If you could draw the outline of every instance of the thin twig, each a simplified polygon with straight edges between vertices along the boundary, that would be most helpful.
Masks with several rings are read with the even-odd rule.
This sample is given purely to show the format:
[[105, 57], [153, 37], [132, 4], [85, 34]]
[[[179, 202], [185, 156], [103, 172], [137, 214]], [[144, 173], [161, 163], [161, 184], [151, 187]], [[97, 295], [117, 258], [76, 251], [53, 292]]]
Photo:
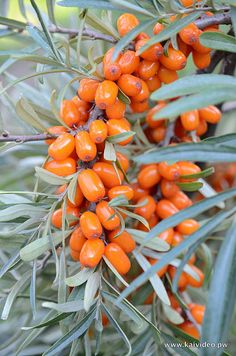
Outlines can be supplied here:
[[49, 139], [56, 138], [59, 136], [57, 135], [45, 134], [27, 135], [15, 135], [4, 134], [0, 135], [0, 142], [11, 142], [22, 143], [34, 141], [43, 141]]
[[217, 25], [222, 24], [231, 24], [232, 22], [231, 17], [229, 12], [225, 12], [227, 13], [221, 13], [211, 16], [204, 15], [199, 19], [195, 21], [195, 23], [199, 29], [203, 29], [209, 26]]

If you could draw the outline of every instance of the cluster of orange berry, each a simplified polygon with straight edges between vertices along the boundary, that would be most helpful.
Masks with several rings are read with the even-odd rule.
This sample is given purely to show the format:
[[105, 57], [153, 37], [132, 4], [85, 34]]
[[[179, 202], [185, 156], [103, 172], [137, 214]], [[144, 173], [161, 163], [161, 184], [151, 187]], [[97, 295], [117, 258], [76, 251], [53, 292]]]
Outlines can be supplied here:
[[[144, 217], [151, 228], [161, 220], [167, 218], [192, 204], [191, 199], [180, 188], [178, 184], [195, 180], [183, 177], [201, 172], [196, 164], [183, 161], [171, 164], [165, 163], [142, 165], [137, 173], [137, 180], [133, 180], [130, 184], [125, 182], [126, 174], [130, 166], [129, 158], [123, 153], [119, 152], [119, 146], [132, 145], [132, 136], [125, 136], [120, 135], [131, 131], [131, 124], [125, 117], [126, 111], [144, 113], [145, 121], [142, 125], [144, 131], [151, 142], [160, 143], [165, 139], [169, 119], [155, 120], [153, 115], [167, 104], [161, 100], [151, 109], [149, 105], [149, 94], [163, 85], [178, 79], [177, 71], [185, 67], [188, 55], [192, 52], [195, 64], [200, 68], [208, 66], [210, 58], [210, 50], [202, 46], [199, 41], [201, 32], [193, 22], [178, 33], [178, 51], [169, 44], [166, 54], [161, 43], [156, 43], [139, 55], [136, 53], [150, 38], [146, 33], [141, 33], [136, 37], [133, 50], [126, 49], [113, 61], [114, 48], [108, 49], [103, 59], [103, 80], [91, 78], [82, 79], [76, 96], [70, 100], [64, 100], [61, 105], [60, 117], [66, 126], [53, 126], [47, 131], [59, 137], [47, 140], [49, 158], [43, 168], [59, 176], [68, 176], [77, 174], [77, 184], [73, 201], [68, 198], [68, 184], [60, 186], [55, 193], [66, 199], [66, 217], [69, 227], [75, 227], [70, 237], [69, 247], [72, 259], [79, 262], [84, 267], [95, 268], [104, 256], [120, 274], [125, 275], [129, 272], [131, 264], [128, 254], [135, 249], [136, 243], [130, 233], [121, 227], [121, 220], [126, 220], [126, 214], [112, 206], [112, 200], [123, 196], [128, 203], [122, 208], [127, 211], [129, 203], [134, 209], [134, 213]], [[184, 113], [174, 123], [174, 135], [172, 144], [191, 140], [187, 133], [195, 130], [197, 138], [207, 132], [208, 123], [215, 124], [221, 119], [221, 113], [216, 106], [209, 106], [205, 108]], [[158, 237], [174, 247], [199, 228], [199, 223], [192, 218], [179, 223], [175, 228], [168, 228]], [[178, 284], [179, 292], [183, 291], [187, 286], [201, 287], [204, 280], [204, 273], [195, 265], [196, 256], [192, 255], [188, 263], [198, 276], [198, 281], [184, 271], [181, 275]], [[117, 25], [120, 36], [124, 36], [139, 24], [139, 20], [132, 14], [123, 14], [118, 18]], [[170, 293], [171, 306], [187, 318], [179, 327], [193, 336], [199, 337], [198, 331], [188, 318]], [[104, 154], [108, 137], [122, 137], [117, 141], [115, 159], [110, 162]], [[189, 308], [196, 322], [201, 324], [204, 311], [204, 306], [190, 304]], [[63, 223], [63, 208], [61, 207], [52, 214], [52, 223], [55, 228], [61, 228]], [[157, 273], [162, 279], [167, 275], [173, 280], [177, 268], [168, 264]], [[144, 231], [149, 230], [139, 221], [131, 227]], [[165, 28], [158, 22], [153, 29], [155, 35]], [[129, 98], [130, 103], [129, 107], [121, 100], [120, 92]], [[150, 264], [154, 264], [158, 260], [148, 257]], [[206, 12], [207, 17], [212, 15]]]

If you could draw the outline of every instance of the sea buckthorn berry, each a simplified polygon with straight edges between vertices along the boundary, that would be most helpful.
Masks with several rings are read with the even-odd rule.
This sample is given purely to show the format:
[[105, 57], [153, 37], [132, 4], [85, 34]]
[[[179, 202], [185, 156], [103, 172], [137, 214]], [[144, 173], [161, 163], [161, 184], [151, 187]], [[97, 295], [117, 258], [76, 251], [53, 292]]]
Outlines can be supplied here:
[[125, 113], [126, 107], [125, 103], [124, 103], [117, 98], [115, 102], [111, 107], [107, 107], [106, 110], [106, 114], [109, 120], [110, 119], [122, 119], [124, 117]]
[[164, 140], [166, 133], [166, 128], [165, 124], [164, 124], [160, 126], [149, 130], [151, 130], [151, 136], [154, 142], [158, 143]]
[[[54, 135], [59, 135], [63, 134], [67, 132], [67, 129], [63, 126], [54, 126], [52, 127], [51, 127], [47, 129], [48, 133], [52, 134], [52, 135], [56, 134]], [[45, 143], [49, 145], [50, 145], [57, 139], [55, 138], [51, 139], [49, 139], [45, 140]]]
[[207, 122], [203, 119], [202, 120], [199, 114], [199, 124], [196, 130], [196, 134], [199, 136], [200, 136], [204, 135], [207, 131], [208, 130], [208, 126]]
[[184, 323], [178, 325], [179, 328], [185, 333], [197, 339], [201, 338], [200, 337], [200, 334], [198, 330], [191, 321], [187, 321], [183, 322]]
[[206, 54], [211, 52], [211, 49], [202, 45], [199, 40], [198, 38], [198, 41], [192, 45], [193, 49], [197, 52], [202, 54]]
[[76, 134], [75, 138], [76, 152], [80, 160], [87, 162], [92, 160], [96, 157], [97, 151], [96, 145], [92, 140], [88, 132], [86, 131], [80, 131]]
[[74, 174], [76, 171], [76, 162], [74, 159], [70, 158], [66, 158], [65, 160], [61, 161], [52, 160], [45, 163], [44, 168], [50, 172], [56, 175], [61, 176], [66, 176]]
[[147, 33], [143, 32], [140, 32], [136, 38], [135, 40], [138, 41], [144, 39], [149, 39], [150, 37]]
[[176, 195], [180, 190], [180, 188], [172, 181], [166, 179], [162, 179], [160, 184], [161, 192], [164, 197], [169, 199], [170, 198]]
[[219, 122], [221, 118], [222, 115], [221, 112], [216, 106], [211, 105], [209, 106], [198, 110], [199, 112], [200, 119], [206, 120], [208, 123], [215, 124]]
[[193, 317], [198, 324], [202, 324], [203, 322], [204, 315], [205, 311], [205, 307], [204, 305], [196, 304], [192, 304], [194, 305], [190, 306], [190, 310]]
[[[168, 269], [168, 265], [165, 266], [158, 270], [157, 274], [160, 278], [163, 277], [166, 273]], [[149, 258], [149, 261], [151, 265], [153, 265], [158, 261], [157, 259]]]
[[182, 161], [178, 162], [178, 164], [180, 177], [181, 176], [195, 174], [200, 172], [201, 170], [197, 165], [191, 162], [185, 161]]
[[140, 58], [138, 57], [134, 51], [128, 50], [121, 56], [120, 60], [119, 58], [119, 63], [121, 70], [122, 74], [132, 74], [138, 67], [140, 62]]
[[162, 23], [158, 23], [154, 26], [153, 30], [153, 34], [156, 35], [160, 33], [164, 28], [164, 25], [160, 24]]
[[155, 211], [156, 205], [155, 201], [153, 197], [149, 195], [146, 196], [138, 200], [137, 205], [141, 205], [143, 206], [136, 207], [134, 211], [137, 214], [145, 218], [145, 219], [149, 219]]
[[134, 195], [134, 191], [133, 191], [132, 187], [131, 187], [127, 185], [122, 185], [120, 186], [114, 187], [109, 190], [108, 193], [109, 200], [113, 200], [112, 199], [117, 197], [117, 196], [121, 195], [126, 196], [124, 197], [128, 200], [130, 200], [132, 199]]
[[149, 91], [148, 87], [145, 81], [141, 80], [142, 88], [140, 93], [132, 97], [132, 103], [135, 102], [142, 102], [148, 99], [149, 97], [150, 92]]
[[180, 305], [176, 297], [169, 291], [167, 293], [170, 301], [171, 307], [174, 309], [176, 309], [180, 307]]
[[75, 147], [75, 141], [74, 137], [70, 134], [69, 133], [65, 133], [61, 135], [49, 146], [48, 153], [52, 158], [58, 161], [61, 161], [67, 159], [73, 151]]
[[103, 255], [105, 251], [105, 247], [103, 241], [97, 238], [98, 239], [91, 239], [86, 241], [80, 253], [80, 262], [83, 266], [91, 268], [96, 267], [102, 258]]
[[77, 185], [74, 197], [74, 203], [72, 202], [68, 199], [67, 203], [69, 207], [70, 206], [73, 207], [77, 207], [81, 205], [84, 199], [84, 196], [78, 184]]
[[97, 238], [101, 236], [103, 229], [102, 231], [102, 226], [96, 214], [92, 212], [88, 211], [87, 211], [83, 213], [80, 218], [80, 225], [82, 232], [86, 238], [90, 239], [95, 238]]
[[121, 71], [120, 65], [117, 63], [112, 63], [105, 65], [103, 69], [105, 78], [108, 80], [113, 81], [117, 81], [120, 76], [122, 72]]
[[102, 201], [98, 203], [96, 207], [96, 213], [101, 223], [106, 230], [113, 230], [119, 227], [120, 225], [120, 219], [118, 215], [116, 214], [114, 209], [108, 205], [108, 202], [104, 201]]
[[176, 228], [178, 232], [184, 235], [188, 235], [192, 234], [199, 229], [200, 225], [199, 224], [196, 220], [192, 219], [186, 219], [177, 225], [177, 228]]
[[172, 246], [176, 246], [181, 243], [184, 239], [183, 237], [179, 232], [175, 231], [174, 230], [174, 234], [172, 242]]
[[97, 90], [96, 89], [95, 101], [96, 105], [101, 109], [105, 109], [110, 106], [112, 106], [115, 102], [117, 97], [118, 91], [118, 86], [112, 81], [108, 80], [104, 80], [103, 82], [99, 84]]
[[83, 233], [82, 232], [81, 227], [77, 227], [73, 232], [70, 237], [69, 245], [71, 249], [77, 252], [80, 252], [83, 246], [86, 241], [86, 239]]
[[193, 23], [191, 23], [184, 28], [179, 31], [179, 35], [182, 41], [186, 43], [187, 44], [192, 46], [194, 43], [198, 42], [200, 34], [201, 34], [201, 30], [199, 30], [197, 26]]
[[164, 118], [160, 120], [161, 119], [156, 120], [154, 119], [154, 115], [158, 112], [163, 108], [164, 108], [165, 104], [166, 103], [161, 102], [155, 106], [150, 110], [149, 111], [146, 117], [146, 123], [147, 123], [149, 127], [153, 128], [161, 126], [164, 122], [165, 119]]
[[90, 137], [94, 143], [99, 143], [104, 142], [107, 137], [107, 134], [108, 132], [106, 123], [101, 120], [95, 120], [90, 124], [89, 129], [89, 133]]
[[193, 6], [195, 1], [193, 0], [180, 0], [180, 3], [185, 7], [189, 7]]
[[117, 83], [120, 89], [127, 95], [131, 97], [138, 95], [141, 92], [142, 88], [142, 84], [141, 79], [140, 79], [133, 75], [129, 74], [122, 74]]
[[85, 169], [79, 173], [78, 178], [78, 183], [81, 190], [86, 199], [91, 202], [96, 202], [102, 199], [105, 195], [105, 189], [103, 184], [100, 178], [96, 172], [94, 170], [90, 169]]
[[117, 169], [119, 177], [118, 175], [117, 177], [117, 173], [113, 166], [111, 164], [103, 162], [98, 162], [94, 164], [93, 169], [97, 174], [100, 178], [105, 186], [105, 187], [110, 188], [121, 185], [124, 178], [123, 174], [120, 169]]
[[117, 28], [120, 36], [122, 37], [139, 25], [139, 21], [135, 15], [129, 13], [125, 13], [120, 16], [119, 17], [117, 21]]
[[161, 86], [161, 82], [158, 76], [156, 75], [152, 77], [147, 80], [146, 79], [146, 83], [148, 87], [150, 92], [152, 92], [160, 88]]
[[176, 194], [169, 198], [170, 201], [180, 210], [182, 210], [192, 205], [192, 201], [189, 198], [185, 193], [179, 190]]
[[[149, 219], [146, 219], [148, 223], [150, 229], [155, 226], [158, 222], [159, 220], [156, 214], [154, 212]], [[136, 229], [147, 232], [150, 230], [147, 227], [140, 222], [138, 222]]]
[[148, 100], [145, 100], [141, 102], [136, 102], [131, 100], [130, 108], [131, 108], [133, 113], [141, 113], [148, 110], [149, 108], [149, 104]]
[[129, 168], [129, 160], [127, 156], [126, 155], [121, 153], [122, 152], [116, 152], [116, 154], [117, 160], [124, 172], [127, 172]]
[[71, 257], [74, 261], [79, 261], [80, 257], [80, 251], [76, 251], [72, 249], [70, 249], [70, 253]]
[[[184, 290], [186, 287], [188, 283], [187, 274], [184, 272], [182, 272], [179, 279], [178, 283], [178, 287], [180, 290]], [[168, 269], [168, 273], [170, 276], [170, 277], [172, 281], [174, 277], [176, 272], [176, 267], [172, 266], [169, 266]]]
[[194, 271], [195, 272], [196, 272], [199, 278], [199, 280], [196, 279], [188, 274], [187, 275], [188, 284], [193, 287], [199, 288], [203, 285], [204, 279], [204, 275], [202, 271], [197, 267], [193, 265], [191, 265], [191, 267]]
[[183, 53], [184, 53], [184, 54], [187, 58], [191, 52], [192, 48], [192, 47], [188, 45], [183, 41], [182, 40], [178, 35], [177, 37], [177, 42], [179, 50]]
[[158, 168], [160, 175], [164, 178], [171, 181], [178, 179], [180, 175], [179, 171], [179, 167], [177, 163], [175, 163], [168, 165], [168, 163], [166, 162], [161, 162], [160, 164], [159, 162]]
[[159, 183], [161, 177], [160, 176], [158, 169], [158, 165], [156, 164], [150, 164], [141, 169], [138, 175], [138, 182], [141, 188], [148, 189], [154, 186], [158, 183]]
[[80, 81], [80, 85], [78, 90], [78, 94], [81, 99], [87, 102], [91, 102], [95, 100], [95, 96], [97, 89], [99, 85], [99, 81], [91, 79], [85, 78]]
[[72, 100], [75, 104], [76, 105], [80, 115], [80, 120], [78, 124], [80, 125], [83, 124], [83, 121], [87, 121], [89, 117], [89, 111], [91, 107], [90, 103], [80, 99], [78, 96], [74, 96], [72, 99]]
[[171, 70], [175, 70], [174, 71], [183, 69], [186, 66], [187, 60], [186, 56], [179, 50], [175, 50], [174, 48], [170, 47], [168, 49], [168, 53], [167, 55], [163, 54], [160, 58], [159, 61], [160, 61], [162, 65]]
[[114, 61], [112, 60], [112, 56], [114, 52], [114, 47], [111, 47], [105, 54], [103, 60], [103, 65], [106, 65], [112, 63], [118, 63], [118, 62], [121, 57], [121, 53], [118, 54], [118, 58]]
[[72, 100], [64, 100], [61, 105], [60, 112], [60, 116], [67, 126], [71, 127], [79, 123], [79, 122], [81, 118], [79, 112], [76, 105], [75, 104]]
[[157, 72], [159, 68], [159, 63], [154, 61], [154, 62], [146, 60], [143, 60], [139, 65], [136, 72], [141, 79], [146, 80], [154, 76]]
[[198, 52], [194, 50], [192, 53], [194, 63], [198, 69], [202, 69], [206, 68], [210, 65], [211, 59], [210, 53], [207, 53], [203, 54]]
[[168, 229], [164, 231], [161, 234], [160, 233], [158, 237], [166, 242], [170, 245], [172, 245], [174, 235], [174, 231], [173, 228], [168, 228]]
[[176, 71], [172, 70], [169, 69], [161, 65], [158, 71], [157, 75], [160, 81], [166, 84], [172, 83], [178, 79], [178, 75]]
[[198, 110], [191, 110], [193, 111], [186, 112], [181, 114], [181, 122], [185, 130], [189, 131], [196, 130], [199, 124], [199, 117]]
[[[79, 209], [75, 208], [67, 207], [66, 210], [66, 217], [69, 221], [69, 226], [72, 226], [76, 224], [80, 216], [80, 214]], [[58, 228], [61, 228], [62, 226], [62, 220], [63, 212], [62, 208], [55, 210], [53, 214], [52, 215], [52, 225]], [[70, 215], [73, 217], [68, 217], [68, 215]]]
[[[108, 234], [108, 238], [109, 242], [111, 242], [115, 243], [121, 247], [125, 253], [129, 253], [133, 251], [135, 249], [136, 245], [136, 243], [132, 236], [125, 230], [120, 234], [119, 233], [119, 228], [114, 230]], [[119, 236], [116, 236], [117, 235]]]
[[158, 202], [157, 201], [156, 208], [156, 212], [159, 217], [163, 219], [165, 219], [175, 214], [180, 210], [178, 209], [177, 209], [175, 205], [168, 200], [167, 199], [163, 199]]
[[[151, 61], [156, 61], [160, 58], [163, 53], [163, 48], [161, 44], [159, 43], [155, 43], [143, 52], [140, 55], [141, 58]], [[137, 51], [142, 47], [145, 45], [148, 40], [149, 39], [142, 39], [138, 41], [137, 41], [135, 45], [135, 50]]]
[[134, 194], [133, 201], [136, 202], [140, 199], [148, 195], [149, 195], [149, 190], [147, 189], [140, 188], [142, 187], [136, 182], [137, 183], [132, 183], [131, 186], [133, 188]]
[[193, 265], [196, 261], [196, 255], [193, 253], [188, 261], [188, 265], [189, 264]]
[[117, 271], [122, 275], [127, 274], [130, 269], [131, 265], [130, 261], [128, 257], [121, 247], [117, 244], [113, 242], [108, 244], [105, 248], [105, 256]]
[[[125, 118], [117, 120], [115, 119], [108, 120], [107, 124], [108, 134], [110, 136], [112, 136], [127, 132], [128, 132], [132, 129], [131, 128], [130, 124]], [[131, 142], [132, 140], [132, 136], [119, 142], [119, 145], [124, 146]]]

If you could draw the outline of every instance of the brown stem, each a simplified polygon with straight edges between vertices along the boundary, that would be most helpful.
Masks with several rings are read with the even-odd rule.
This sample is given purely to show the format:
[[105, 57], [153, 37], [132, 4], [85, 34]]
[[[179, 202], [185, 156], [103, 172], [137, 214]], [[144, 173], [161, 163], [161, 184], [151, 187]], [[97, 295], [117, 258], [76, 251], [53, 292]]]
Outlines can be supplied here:
[[213, 16], [210, 16], [204, 15], [199, 19], [195, 21], [195, 23], [199, 29], [203, 29], [209, 26], [217, 25], [222, 24], [231, 24], [232, 22], [231, 17], [229, 12], [225, 12], [227, 13], [220, 13]]
[[43, 141], [48, 139], [57, 138], [58, 136], [59, 135], [44, 134], [26, 135], [10, 135], [6, 133], [2, 133], [4, 134], [0, 135], [0, 142], [9, 142], [22, 143], [34, 141]]

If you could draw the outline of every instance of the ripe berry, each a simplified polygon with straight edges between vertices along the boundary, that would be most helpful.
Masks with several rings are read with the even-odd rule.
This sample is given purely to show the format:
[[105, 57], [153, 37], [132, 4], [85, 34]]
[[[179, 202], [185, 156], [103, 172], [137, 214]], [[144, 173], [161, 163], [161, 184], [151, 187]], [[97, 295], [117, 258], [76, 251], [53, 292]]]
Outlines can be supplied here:
[[100, 222], [96, 214], [92, 212], [88, 211], [87, 211], [83, 213], [80, 218], [80, 225], [82, 232], [86, 238], [90, 239], [95, 238], [97, 238], [101, 236], [103, 230]]
[[166, 198], [170, 198], [176, 195], [180, 190], [180, 188], [172, 181], [166, 179], [162, 179], [160, 185], [162, 195]]
[[95, 120], [90, 124], [89, 129], [89, 133], [90, 137], [94, 143], [99, 143], [104, 142], [107, 137], [107, 132], [108, 132], [106, 123], [101, 120]]
[[91, 79], [85, 78], [80, 81], [80, 85], [78, 90], [78, 94], [80, 98], [86, 102], [92, 102], [95, 100], [95, 96], [97, 89], [99, 85], [99, 81]]
[[101, 223], [106, 230], [113, 230], [119, 227], [120, 225], [120, 220], [119, 216], [115, 213], [114, 209], [108, 205], [108, 202], [104, 201], [102, 201], [98, 203], [96, 207], [96, 213]]
[[140, 61], [139, 57], [137, 56], [136, 55], [134, 51], [128, 50], [121, 56], [120, 60], [119, 58], [119, 63], [121, 70], [122, 74], [132, 74], [138, 68]]
[[170, 245], [172, 245], [174, 235], [174, 231], [173, 228], [168, 228], [168, 229], [162, 232], [158, 237], [166, 242]]
[[130, 107], [133, 113], [141, 113], [148, 110], [149, 109], [149, 105], [148, 100], [145, 100], [141, 102], [136, 102], [131, 99], [131, 102]]
[[77, 95], [73, 97], [72, 100], [75, 104], [79, 112], [80, 116], [80, 120], [78, 124], [79, 125], [80, 125], [87, 121], [89, 117], [89, 111], [91, 107], [90, 103], [85, 101], [81, 99], [80, 99]]
[[107, 80], [114, 81], [118, 80], [118, 79], [120, 76], [122, 74], [120, 65], [117, 63], [108, 63], [110, 64], [104, 65], [103, 71], [104, 69], [104, 75]]
[[183, 323], [178, 325], [179, 328], [187, 334], [197, 339], [201, 338], [200, 337], [199, 331], [197, 329], [191, 321], [186, 321]]
[[[162, 56], [163, 52], [163, 48], [161, 44], [159, 43], [155, 43], [143, 52], [140, 55], [141, 58], [151, 61], [156, 61]], [[149, 39], [142, 39], [138, 41], [137, 41], [135, 45], [135, 50], [137, 51], [142, 47], [145, 45], [148, 40]]]
[[158, 202], [157, 201], [156, 208], [156, 212], [159, 217], [163, 219], [165, 219], [175, 214], [179, 211], [175, 206], [175, 205], [168, 200], [167, 199], [163, 199]]
[[125, 13], [120, 16], [119, 17], [117, 21], [117, 28], [120, 36], [122, 37], [139, 25], [139, 21], [135, 15], [129, 13]]
[[141, 169], [138, 175], [138, 182], [141, 188], [148, 189], [154, 186], [159, 182], [161, 177], [160, 176], [158, 169], [158, 165], [156, 164], [150, 164]]
[[191, 110], [193, 111], [186, 112], [181, 114], [181, 122], [185, 130], [189, 131], [196, 130], [199, 124], [199, 117], [198, 110]]
[[[68, 219], [68, 215], [70, 215], [73, 217], [68, 220], [73, 220], [69, 222], [69, 226], [72, 226], [76, 224], [80, 216], [80, 213], [78, 209], [76, 208], [67, 207], [66, 210], [66, 215]], [[52, 215], [52, 225], [58, 228], [61, 228], [62, 226], [62, 218], [63, 212], [62, 208], [55, 210], [53, 214]]]
[[166, 129], [167, 131], [165, 124], [164, 124], [160, 126], [152, 129], [150, 128], [149, 127], [151, 137], [154, 142], [158, 143], [164, 140], [164, 139], [166, 135]]
[[140, 185], [136, 182], [137, 183], [132, 183], [131, 186], [133, 188], [134, 194], [133, 200], [135, 204], [139, 199], [140, 199], [148, 195], [149, 195], [149, 191], [148, 189], [144, 189], [140, 187]]
[[178, 232], [184, 235], [189, 235], [193, 234], [196, 230], [198, 230], [200, 226], [198, 222], [196, 220], [192, 219], [186, 219], [177, 225], [177, 228], [176, 228]]
[[183, 53], [184, 53], [185, 56], [188, 57], [192, 50], [192, 47], [184, 42], [180, 37], [178, 34], [177, 38], [177, 42], [179, 50]]
[[48, 153], [52, 158], [58, 161], [60, 161], [64, 160], [71, 155], [75, 147], [75, 142], [74, 138], [71, 134], [67, 133], [65, 133], [61, 135], [49, 146]]
[[201, 34], [201, 30], [199, 30], [197, 26], [193, 23], [191, 23], [184, 28], [179, 31], [179, 35], [182, 41], [189, 45], [193, 45], [194, 43], [198, 42], [200, 34]]
[[75, 104], [72, 100], [64, 100], [61, 105], [60, 112], [60, 116], [67, 126], [71, 127], [74, 125], [78, 124], [80, 120], [80, 115], [78, 110]]
[[129, 74], [122, 74], [118, 80], [117, 85], [118, 83], [119, 88], [128, 96], [132, 97], [137, 95], [141, 92], [142, 88], [142, 84], [141, 79], [140, 79], [133, 75]]
[[44, 168], [50, 172], [56, 175], [61, 176], [66, 176], [74, 174], [76, 171], [76, 162], [74, 159], [70, 158], [66, 158], [65, 160], [61, 161], [52, 160], [45, 163]]
[[80, 160], [87, 162], [92, 160], [96, 157], [97, 151], [96, 145], [92, 140], [88, 132], [86, 131], [80, 131], [76, 134], [75, 138], [76, 152]]
[[[159, 270], [157, 273], [157, 274], [160, 278], [164, 276], [166, 274], [168, 267], [168, 265], [165, 266], [160, 269]], [[158, 261], [157, 259], [149, 258], [149, 261], [151, 265], [153, 265]]]
[[115, 102], [111, 107], [107, 107], [106, 110], [106, 114], [109, 120], [110, 119], [120, 119], [124, 118], [126, 107], [125, 103], [124, 103], [117, 98]]
[[[124, 118], [118, 120], [114, 119], [108, 120], [107, 124], [108, 134], [110, 136], [112, 136], [128, 132], [132, 129], [131, 128], [130, 123]], [[132, 136], [119, 142], [119, 145], [124, 146], [126, 145], [132, 141]]]
[[162, 65], [168, 69], [171, 70], [175, 71], [183, 69], [186, 65], [187, 59], [185, 55], [179, 50], [175, 50], [174, 48], [170, 47], [168, 49], [168, 55], [163, 54], [159, 59]]
[[80, 257], [80, 251], [75, 251], [77, 250], [70, 249], [70, 253], [71, 257], [74, 261], [79, 261]]
[[179, 172], [179, 167], [177, 163], [175, 163], [168, 165], [167, 162], [163, 162], [159, 163], [158, 167], [160, 175], [164, 178], [171, 181], [178, 179], [180, 175]]
[[203, 305], [197, 304], [193, 304], [190, 308], [191, 313], [193, 317], [198, 324], [202, 324], [203, 322], [204, 315], [205, 311], [205, 306]]
[[159, 63], [158, 62], [154, 62], [146, 60], [143, 60], [139, 65], [136, 72], [141, 79], [146, 80], [147, 80], [152, 77], [155, 76], [158, 71], [159, 67]]
[[197, 165], [191, 162], [185, 161], [182, 161], [178, 162], [178, 164], [180, 177], [181, 176], [195, 174], [200, 172], [201, 170]]
[[112, 106], [115, 102], [117, 97], [118, 91], [118, 86], [112, 81], [108, 80], [104, 80], [103, 82], [99, 84], [97, 90], [96, 89], [95, 101], [96, 105], [101, 109], [105, 109], [110, 106]]
[[150, 95], [148, 87], [145, 81], [141, 80], [142, 88], [139, 94], [136, 95], [132, 97], [132, 103], [135, 102], [142, 102], [148, 99], [149, 97], [149, 93]]
[[153, 197], [149, 195], [146, 196], [138, 200], [137, 205], [142, 205], [140, 206], [135, 208], [134, 212], [139, 215], [145, 218], [145, 219], [149, 219], [155, 211], [156, 205], [155, 201]]
[[126, 197], [128, 201], [132, 199], [134, 195], [134, 191], [133, 190], [130, 186], [126, 185], [122, 185], [120, 186], [114, 187], [109, 190], [108, 193], [109, 200], [113, 200], [111, 199], [118, 197], [120, 195], [122, 195]]
[[182, 210], [192, 205], [192, 201], [189, 198], [185, 193], [179, 190], [176, 194], [169, 198], [170, 201], [180, 210]]
[[[180, 290], [184, 290], [187, 286], [188, 282], [187, 276], [189, 276], [184, 272], [182, 272], [179, 279], [178, 283], [178, 287]], [[170, 276], [170, 277], [172, 281], [174, 277], [176, 272], [176, 267], [172, 266], [169, 266], [168, 269], [168, 273]]]
[[80, 252], [83, 246], [86, 241], [86, 239], [83, 233], [82, 232], [81, 227], [77, 227], [73, 232], [70, 237], [69, 245], [71, 249], [77, 252]]
[[174, 230], [174, 234], [172, 242], [172, 246], [176, 246], [182, 242], [184, 240], [182, 236], [179, 232], [175, 231]]
[[102, 258], [103, 254], [104, 254], [105, 248], [103, 241], [97, 238], [98, 239], [91, 239], [86, 241], [81, 251], [80, 256], [80, 262], [83, 266], [91, 268], [96, 267]]
[[155, 106], [150, 110], [149, 111], [146, 117], [146, 123], [147, 123], [149, 127], [154, 128], [161, 126], [164, 122], [165, 119], [161, 119], [156, 120], [154, 117], [154, 113], [155, 114], [161, 110], [165, 105], [165, 103], [161, 102]]
[[100, 178], [105, 186], [105, 187], [110, 188], [121, 185], [124, 178], [123, 173], [120, 171], [122, 170], [117, 169], [119, 177], [118, 175], [117, 177], [117, 173], [113, 166], [111, 164], [103, 162], [98, 162], [94, 164], [93, 169], [97, 174]]
[[200, 119], [206, 120], [208, 123], [215, 124], [219, 122], [221, 118], [222, 115], [220, 111], [216, 106], [211, 105], [209, 106], [198, 110], [199, 112]]
[[120, 152], [116, 152], [117, 161], [118, 161], [124, 172], [127, 172], [129, 168], [129, 161], [128, 157], [124, 154], [123, 154]]
[[[113, 242], [120, 246], [122, 248], [125, 253], [129, 253], [133, 251], [134, 250], [136, 246], [136, 242], [128, 232], [124, 230], [120, 235], [119, 232], [119, 228], [114, 230], [108, 234], [108, 238], [109, 242]], [[118, 236], [115, 235], [119, 234], [118, 235]]]
[[105, 248], [105, 256], [109, 261], [121, 275], [128, 273], [128, 272], [130, 269], [131, 265], [130, 261], [128, 257], [123, 250], [118, 244], [111, 242], [113, 243], [109, 243]]
[[192, 54], [194, 63], [198, 69], [202, 69], [206, 68], [210, 65], [211, 59], [210, 53], [207, 53], [203, 54], [196, 51], [193, 51]]
[[195, 272], [196, 272], [199, 278], [199, 280], [197, 280], [193, 277], [188, 274], [187, 275], [188, 284], [193, 287], [198, 288], [199, 288], [203, 285], [204, 279], [204, 275], [202, 271], [197, 267], [193, 265], [191, 265], [191, 267], [194, 271]]
[[147, 86], [148, 86], [150, 92], [152, 92], [160, 88], [161, 86], [161, 81], [157, 75], [156, 75], [152, 77], [147, 80], [146, 81]]
[[196, 134], [199, 136], [200, 136], [204, 135], [207, 131], [208, 130], [208, 126], [207, 122], [203, 119], [201, 119], [200, 114], [199, 112], [199, 124], [196, 130]]
[[91, 169], [85, 169], [79, 173], [78, 178], [78, 183], [81, 190], [86, 199], [91, 202], [96, 202], [102, 199], [105, 195], [105, 189], [103, 184], [100, 178], [96, 173], [96, 172]]
[[153, 34], [156, 35], [160, 33], [164, 28], [164, 26], [160, 23], [159, 22], [154, 26], [153, 30]]
[[[48, 129], [47, 131], [51, 134], [59, 135], [63, 134], [67, 132], [67, 129], [63, 126], [53, 126], [49, 128]], [[53, 138], [55, 139], [48, 139], [44, 142], [49, 145], [50, 145], [57, 139]]]
[[70, 206], [73, 207], [77, 207], [81, 205], [83, 201], [84, 197], [84, 196], [78, 184], [77, 185], [74, 197], [74, 203], [72, 202], [68, 199], [67, 203], [69, 207]]
[[174, 70], [167, 69], [166, 67], [162, 66], [161, 65], [158, 71], [157, 75], [160, 81], [166, 84], [172, 83], [178, 79], [178, 75], [176, 71]]

